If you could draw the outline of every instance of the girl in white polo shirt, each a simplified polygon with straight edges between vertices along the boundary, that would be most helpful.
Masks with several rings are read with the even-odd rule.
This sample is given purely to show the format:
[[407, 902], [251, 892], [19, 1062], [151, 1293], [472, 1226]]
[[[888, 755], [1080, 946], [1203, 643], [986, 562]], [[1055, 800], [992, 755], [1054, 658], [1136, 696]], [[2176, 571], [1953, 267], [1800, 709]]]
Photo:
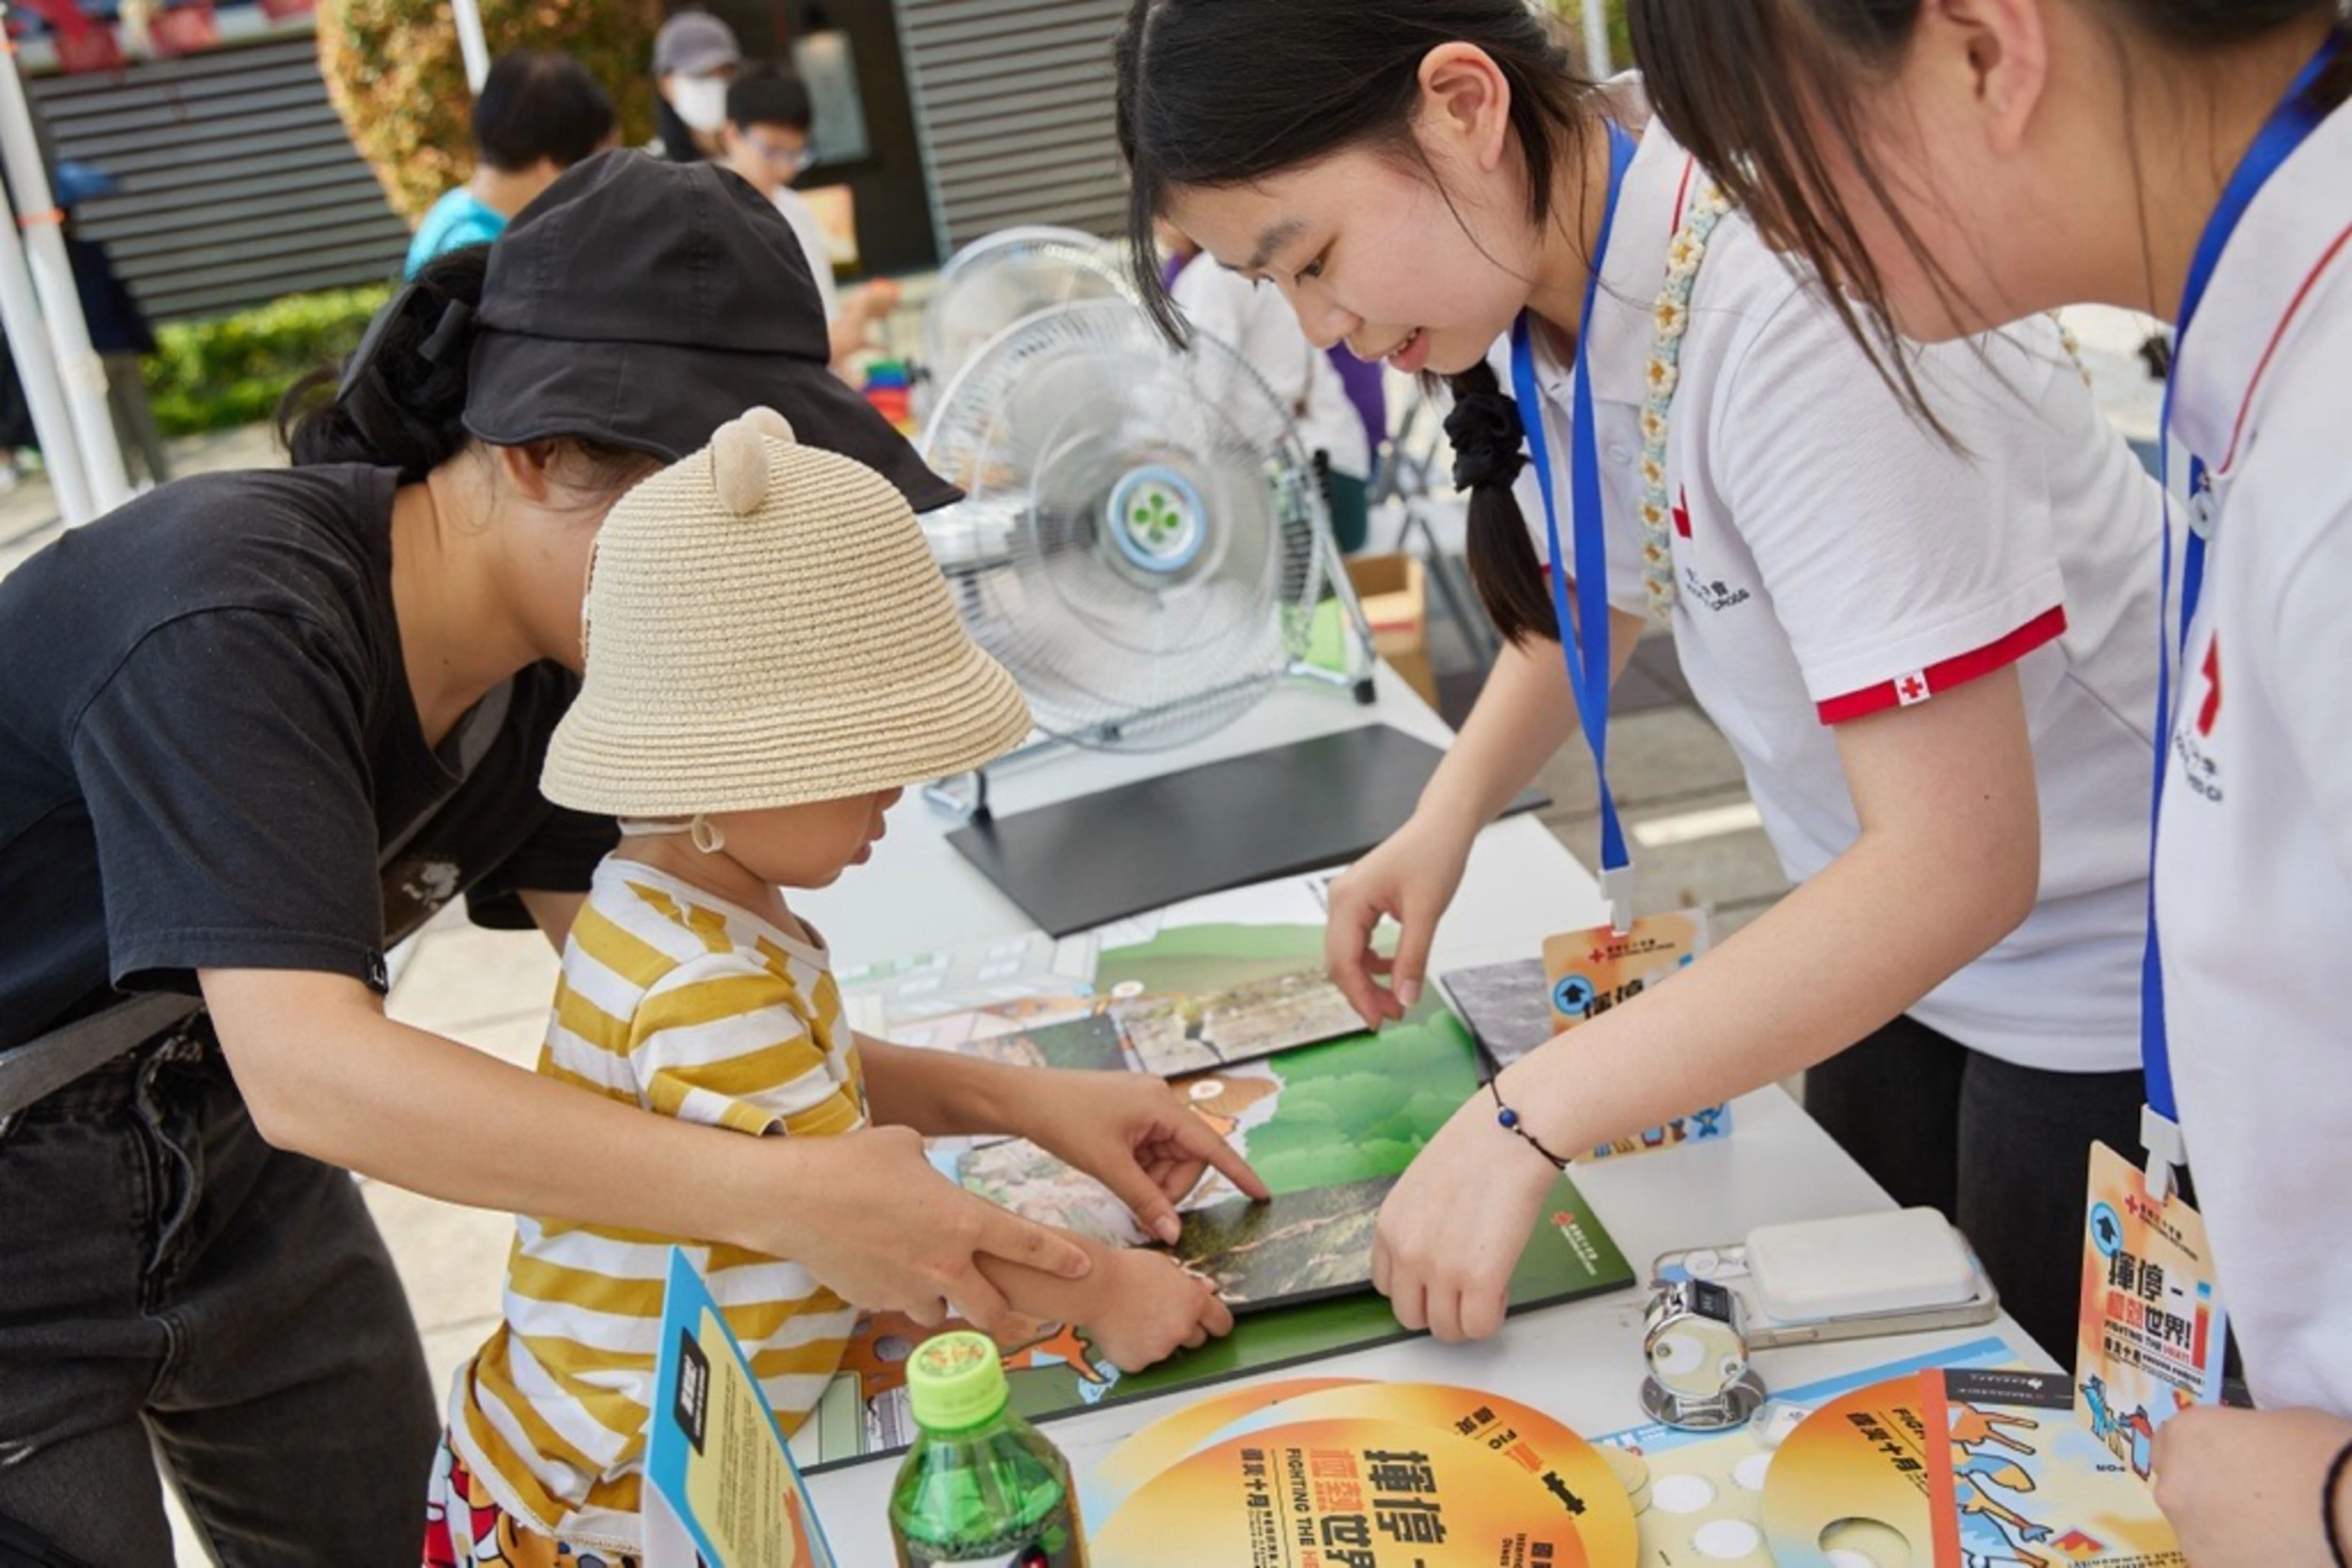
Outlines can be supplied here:
[[2155, 873], [2163, 1009], [2180, 1119], [2228, 1308], [2260, 1414], [2197, 1410], [2162, 1427], [2158, 1492], [2194, 1563], [2344, 1563], [2352, 1537], [2352, 1054], [2340, 988], [2352, 937], [2352, 629], [2342, 604], [2352, 565], [2352, 28], [2337, 0], [1948, 0], [1856, 7], [1824, 0], [1634, 0], [1636, 36], [1665, 119], [1714, 162], [1746, 172], [1743, 193], [1863, 302], [1862, 329], [1948, 338], [2066, 299], [2108, 300], [2172, 319], [2180, 328], [2167, 439], [2187, 626], [2178, 628]]
[[[1539, 21], [1517, 0], [1444, 0], [1366, 13], [1344, 1], [1139, 0], [1118, 49], [1120, 127], [1134, 171], [1135, 234], [1162, 213], [1224, 265], [1285, 294], [1311, 338], [1455, 381], [1457, 478], [1472, 488], [1472, 566], [1510, 645], [1412, 821], [1334, 889], [1329, 959], [1366, 1019], [1396, 1018], [1417, 998], [1433, 929], [1457, 885], [1472, 841], [1578, 725], [1552, 597], [1510, 490], [1525, 427], [1540, 418], [1563, 536], [1598, 522], [1619, 664], [1646, 621], [1670, 622], [1691, 687], [1738, 751], [1796, 892], [1682, 975], [1507, 1069], [1426, 1147], [1382, 1211], [1374, 1269], [1403, 1322], [1451, 1338], [1489, 1335], [1552, 1171], [1540, 1154], [1591, 1146], [1809, 1067], [1813, 1111], [1898, 1199], [1936, 1204], [1959, 1218], [2020, 1320], [2053, 1354], [2069, 1354], [2088, 1141], [2134, 1139], [2158, 530], [2157, 492], [2097, 414], [2057, 330], [2046, 322], [1906, 362], [1934, 418], [1914, 418], [1846, 333], [1832, 297], [1773, 255], [1643, 107], [1579, 85]], [[1580, 332], [1589, 355], [1598, 518], [1574, 516], [1573, 349]], [[1528, 395], [1507, 397], [1484, 361], [1523, 322]], [[1403, 927], [1386, 988], [1369, 940], [1383, 915]]]

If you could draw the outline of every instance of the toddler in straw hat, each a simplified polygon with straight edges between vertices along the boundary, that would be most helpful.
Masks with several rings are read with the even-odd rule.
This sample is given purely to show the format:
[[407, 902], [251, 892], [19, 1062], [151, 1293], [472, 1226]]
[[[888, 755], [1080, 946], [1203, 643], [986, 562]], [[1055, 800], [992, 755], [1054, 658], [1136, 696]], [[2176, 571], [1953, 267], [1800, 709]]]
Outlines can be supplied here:
[[[556, 803], [620, 818], [625, 838], [602, 865], [571, 932], [539, 1071], [653, 1113], [742, 1132], [887, 1146], [909, 1163], [873, 1166], [894, 1188], [939, 1184], [932, 1204], [980, 1203], [929, 1171], [893, 1117], [924, 1133], [1018, 1132], [1112, 1182], [1165, 1235], [1176, 1199], [1212, 1164], [1256, 1194], [1263, 1186], [1160, 1082], [1135, 1074], [1050, 1074], [858, 1039], [845, 1025], [824, 942], [792, 913], [782, 889], [823, 887], [867, 857], [904, 786], [986, 763], [1023, 739], [1030, 721], [1018, 688], [964, 632], [913, 517], [893, 486], [852, 460], [795, 443], [782, 415], [756, 409], [619, 502], [600, 533], [583, 616], [586, 682], [551, 744], [541, 789]], [[504, 1322], [457, 1378], [428, 1507], [427, 1564], [622, 1563], [637, 1549], [640, 1477], [668, 1247], [693, 1252], [787, 1433], [803, 1420], [839, 1366], [856, 1309], [806, 1264], [717, 1245], [520, 1216], [508, 1269]], [[1160, 1254], [1085, 1244], [1093, 1267], [1076, 1280], [988, 1257], [980, 1270], [1013, 1312], [1085, 1325], [1097, 1356], [1131, 1370], [1231, 1327], [1230, 1314], [1207, 1287]], [[819, 1221], [838, 1228], [887, 1228], [883, 1191], [824, 1190]]]

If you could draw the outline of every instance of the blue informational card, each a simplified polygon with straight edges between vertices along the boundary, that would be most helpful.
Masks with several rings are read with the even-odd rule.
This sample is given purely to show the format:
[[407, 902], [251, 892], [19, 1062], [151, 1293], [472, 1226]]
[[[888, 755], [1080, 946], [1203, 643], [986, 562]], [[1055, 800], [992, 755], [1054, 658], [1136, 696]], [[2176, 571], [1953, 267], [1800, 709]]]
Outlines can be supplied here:
[[836, 1568], [836, 1563], [784, 1437], [723, 1314], [683, 1249], [671, 1250], [655, 1399], [649, 1418], [645, 1516], [646, 1568]]

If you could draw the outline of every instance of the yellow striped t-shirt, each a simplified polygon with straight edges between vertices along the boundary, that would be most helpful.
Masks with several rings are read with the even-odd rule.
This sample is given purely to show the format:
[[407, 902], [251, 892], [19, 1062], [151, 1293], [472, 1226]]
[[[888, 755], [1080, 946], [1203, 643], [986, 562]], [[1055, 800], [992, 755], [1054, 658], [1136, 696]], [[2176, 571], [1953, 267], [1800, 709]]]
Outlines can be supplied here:
[[[798, 1264], [725, 1246], [519, 1215], [504, 1291], [504, 1322], [456, 1380], [450, 1422], [456, 1453], [517, 1521], [577, 1543], [624, 1552], [637, 1548], [640, 1476], [669, 1247], [685, 1246], [742, 1343], [777, 1417], [788, 1433], [807, 1415], [836, 1369], [856, 1314]], [[864, 1080], [824, 950], [795, 940], [766, 921], [641, 863], [607, 858], [571, 932], [538, 1071], [660, 1114], [757, 1134], [835, 1135], [865, 1125]]]

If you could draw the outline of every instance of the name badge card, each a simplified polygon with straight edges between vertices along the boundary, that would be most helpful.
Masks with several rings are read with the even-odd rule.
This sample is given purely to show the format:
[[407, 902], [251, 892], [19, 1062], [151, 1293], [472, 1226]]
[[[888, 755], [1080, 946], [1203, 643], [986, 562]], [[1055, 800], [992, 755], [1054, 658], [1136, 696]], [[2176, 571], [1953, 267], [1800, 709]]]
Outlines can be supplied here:
[[[1636, 919], [1623, 934], [1609, 925], [1547, 938], [1543, 951], [1554, 1027], [1566, 1034], [1662, 983], [1692, 963], [1707, 946], [1708, 932], [1706, 912], [1696, 909]], [[1579, 1164], [1728, 1135], [1733, 1123], [1729, 1104], [1722, 1102], [1576, 1155]]]
[[2076, 1414], [2118, 1459], [2145, 1479], [2150, 1473], [2154, 1433], [2180, 1408], [2220, 1402], [2226, 1327], [2202, 1218], [2177, 1192], [2161, 1200], [2148, 1193], [2144, 1169], [2104, 1144], [2094, 1144], [2091, 1159], [2074, 1400]]

